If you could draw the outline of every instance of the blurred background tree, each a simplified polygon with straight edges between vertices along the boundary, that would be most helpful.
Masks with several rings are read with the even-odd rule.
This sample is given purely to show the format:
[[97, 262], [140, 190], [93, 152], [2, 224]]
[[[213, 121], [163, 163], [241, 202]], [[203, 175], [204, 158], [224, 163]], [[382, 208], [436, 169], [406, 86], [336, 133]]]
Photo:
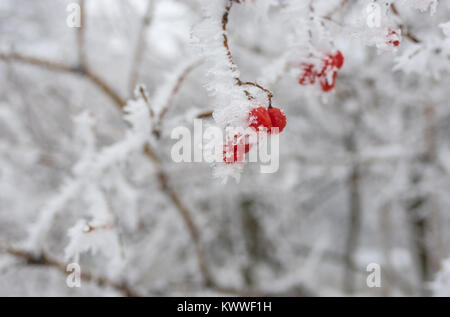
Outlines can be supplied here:
[[[448, 254], [450, 148], [449, 137], [450, 2], [433, 0], [395, 1], [343, 0], [292, 1], [278, 0], [239, 1], [219, 0], [95, 0], [80, 0], [81, 28], [67, 27], [69, 0], [1, 0], [0, 11], [0, 295], [131, 295], [368, 295], [372, 296], [449, 295], [448, 265], [441, 265]], [[221, 35], [225, 34], [241, 80], [261, 83], [274, 93], [273, 103], [284, 110], [289, 122], [280, 137], [280, 170], [273, 174], [260, 174], [258, 164], [246, 164], [238, 183], [230, 179], [225, 185], [213, 177], [213, 170], [208, 163], [174, 163], [170, 156], [172, 129], [178, 126], [192, 127], [194, 119], [201, 118], [206, 125], [218, 123], [226, 122], [227, 97], [235, 97], [243, 87], [222, 88], [234, 79], [218, 69], [229, 66]], [[316, 85], [299, 85], [302, 64], [328, 50], [340, 50], [346, 59], [332, 91], [324, 92]], [[83, 271], [81, 288], [67, 288], [65, 266], [73, 261], [79, 262]], [[381, 288], [368, 288], [366, 266], [371, 263], [381, 264]], [[374, 2], [381, 6], [381, 27], [371, 28], [366, 24], [367, 6]], [[250, 86], [253, 102], [266, 103], [264, 93]], [[230, 6], [226, 33], [221, 29], [226, 6]], [[398, 45], [390, 43], [391, 29], [399, 34]]]

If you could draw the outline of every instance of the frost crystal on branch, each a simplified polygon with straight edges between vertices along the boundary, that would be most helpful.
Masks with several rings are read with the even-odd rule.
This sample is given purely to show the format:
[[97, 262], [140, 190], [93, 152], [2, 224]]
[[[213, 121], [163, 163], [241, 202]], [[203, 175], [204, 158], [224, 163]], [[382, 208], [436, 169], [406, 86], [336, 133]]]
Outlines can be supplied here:
[[[82, 149], [79, 161], [72, 167], [72, 176], [66, 178], [57, 195], [48, 201], [40, 211], [38, 220], [30, 229], [30, 235], [26, 246], [33, 251], [39, 251], [44, 247], [43, 242], [51, 227], [55, 217], [59, 213], [76, 197], [86, 197], [88, 205], [94, 205], [90, 210], [94, 229], [98, 225], [102, 230], [92, 230], [95, 234], [83, 236], [86, 232], [80, 229], [85, 220], [80, 220], [75, 227], [70, 230], [69, 235], [72, 239], [65, 251], [67, 257], [78, 257], [79, 251], [96, 250], [96, 241], [89, 238], [98, 236], [100, 245], [108, 244], [106, 237], [113, 237], [109, 246], [117, 245], [116, 233], [110, 233], [114, 228], [113, 221], [103, 195], [98, 187], [107, 184], [109, 188], [115, 184], [120, 186], [116, 192], [120, 198], [122, 194], [121, 189], [126, 189], [130, 186], [125, 187], [121, 170], [121, 166], [129, 157], [132, 152], [140, 152], [149, 140], [151, 128], [151, 120], [148, 105], [141, 97], [136, 100], [130, 100], [124, 108], [125, 112], [124, 119], [130, 126], [123, 140], [109, 146], [97, 150], [95, 138], [93, 131], [96, 122], [92, 114], [85, 112], [76, 117], [74, 121], [76, 134], [75, 142], [79, 143]], [[127, 212], [130, 216], [122, 214], [126, 218], [134, 219], [135, 207], [135, 201], [129, 198], [131, 190], [125, 190], [123, 202], [129, 202]], [[118, 262], [115, 251], [108, 251], [108, 256], [114, 256], [114, 263]], [[116, 180], [111, 179], [112, 174], [116, 176]]]

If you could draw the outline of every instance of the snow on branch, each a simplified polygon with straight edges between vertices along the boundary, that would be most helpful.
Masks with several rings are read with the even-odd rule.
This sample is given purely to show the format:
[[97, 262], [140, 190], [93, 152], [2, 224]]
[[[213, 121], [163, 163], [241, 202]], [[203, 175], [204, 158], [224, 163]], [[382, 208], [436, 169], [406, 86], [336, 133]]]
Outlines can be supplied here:
[[[95, 205], [90, 209], [95, 228], [99, 226], [105, 229], [112, 229], [114, 222], [110, 215], [110, 211], [98, 186], [102, 186], [102, 180], [111, 170], [116, 171], [115, 175], [120, 176], [120, 170], [122, 163], [126, 161], [132, 152], [141, 152], [150, 135], [151, 125], [149, 110], [147, 103], [142, 98], [128, 102], [124, 109], [125, 113], [124, 118], [131, 126], [127, 131], [124, 139], [97, 151], [95, 144], [95, 136], [93, 132], [95, 121], [91, 114], [84, 112], [74, 119], [76, 126], [77, 136], [79, 136], [82, 150], [79, 161], [72, 167], [72, 176], [66, 178], [55, 196], [47, 202], [41, 210], [37, 221], [30, 229], [30, 235], [26, 244], [29, 249], [35, 252], [40, 252], [43, 248], [45, 238], [52, 225], [54, 217], [61, 212], [70, 201], [76, 197], [86, 197], [88, 205]], [[95, 241], [83, 236], [83, 222], [79, 222], [71, 231], [69, 235], [72, 239], [66, 251], [68, 257], [76, 256], [80, 250], [96, 249]], [[105, 240], [100, 240], [101, 245], [107, 245], [106, 240], [112, 245], [118, 246], [117, 236], [108, 234], [109, 238]], [[110, 251], [109, 255], [117, 258], [118, 251]], [[135, 207], [126, 211], [130, 214], [136, 213]], [[101, 234], [109, 230], [101, 230], [100, 237], [105, 236]], [[122, 184], [124, 180], [119, 180], [116, 184]]]

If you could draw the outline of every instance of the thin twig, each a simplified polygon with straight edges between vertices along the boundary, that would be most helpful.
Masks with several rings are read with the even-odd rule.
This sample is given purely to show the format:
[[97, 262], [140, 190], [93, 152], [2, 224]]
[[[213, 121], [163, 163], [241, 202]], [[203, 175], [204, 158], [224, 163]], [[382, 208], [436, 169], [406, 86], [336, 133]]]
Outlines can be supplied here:
[[65, 64], [58, 62], [42, 59], [37, 57], [27, 56], [14, 52], [9, 54], [5, 54], [0, 52], [0, 59], [7, 61], [12, 60], [33, 65], [38, 66], [52, 70], [57, 71], [76, 73], [79, 73], [80, 71], [78, 67]]
[[[0, 252], [2, 252], [25, 261], [27, 265], [34, 266], [42, 266], [54, 268], [64, 274], [68, 273], [66, 264], [44, 253], [41, 253], [37, 255], [32, 252], [22, 249], [14, 247], [0, 241]], [[300, 285], [296, 290], [278, 293], [274, 293], [261, 290], [243, 289], [231, 287], [227, 287], [214, 285], [210, 285], [207, 289], [216, 292], [228, 295], [233, 295], [243, 297], [262, 297], [285, 296], [314, 296], [311, 292]], [[106, 277], [94, 275], [93, 273], [82, 270], [80, 278], [81, 276], [82, 281], [94, 283], [100, 287], [110, 287], [128, 297], [143, 297], [144, 295], [135, 290], [126, 283], [114, 281]], [[153, 290], [148, 293], [159, 296], [167, 294], [170, 290]]]
[[[237, 65], [235, 63], [233, 59], [228, 40], [227, 31], [227, 26], [228, 24], [230, 11], [234, 2], [240, 3], [240, 0], [228, 0], [224, 13], [222, 17], [222, 27], [223, 45], [225, 48], [227, 56], [231, 65], [231, 70], [234, 71], [237, 69]], [[245, 86], [247, 85], [257, 87], [263, 91], [267, 94], [268, 102], [268, 107], [271, 108], [272, 106], [272, 100], [273, 94], [270, 90], [265, 88], [258, 84], [253, 82], [243, 82], [237, 75], [235, 78], [237, 85], [241, 86]], [[247, 96], [249, 100], [254, 99], [248, 91], [244, 90], [245, 95]]]
[[191, 71], [200, 65], [201, 61], [195, 61], [186, 67], [182, 72], [177, 79], [175, 84], [172, 88], [171, 92], [166, 104], [163, 107], [159, 113], [158, 119], [156, 123], [155, 124], [155, 128], [154, 133], [159, 137], [161, 131], [164, 118], [167, 113], [172, 105], [173, 101], [181, 86], [185, 79]]
[[150, 113], [150, 117], [152, 118], [156, 117], [155, 116], [154, 112], [150, 104], [146, 89], [145, 89], [143, 85], [139, 85], [137, 89], [138, 89], [139, 95], [140, 95], [147, 105]]
[[[443, 241], [441, 225], [442, 221], [442, 217], [439, 202], [440, 200], [439, 191], [435, 194], [429, 194], [429, 219], [430, 217], [429, 228], [431, 240], [431, 265], [433, 273], [437, 272], [441, 269], [441, 265], [443, 250]], [[425, 124], [424, 130], [424, 137], [426, 145], [426, 148], [424, 156], [424, 160], [425, 164], [429, 164], [432, 168], [436, 168], [438, 164], [437, 163], [437, 146], [436, 142], [437, 137], [436, 120], [436, 106], [432, 103], [428, 103], [425, 107], [423, 115]]]
[[212, 116], [212, 115], [214, 111], [212, 110], [207, 110], [200, 112], [196, 117], [200, 119], [207, 118], [213, 117]]
[[83, 76], [87, 78], [92, 82], [99, 88], [108, 96], [112, 99], [112, 100], [119, 108], [123, 108], [126, 103], [122, 98], [105, 80], [88, 68], [82, 69], [77, 66], [73, 66], [58, 62], [52, 61], [37, 57], [27, 56], [14, 52], [10, 54], [0, 53], [0, 59], [3, 60], [15, 60], [15, 61], [40, 67], [55, 71], [65, 72]]
[[335, 14], [347, 4], [349, 0], [341, 0], [340, 3], [327, 14], [324, 16], [322, 17], [325, 19], [330, 20], [334, 14]]
[[131, 97], [136, 86], [139, 74], [139, 70], [142, 60], [146, 46], [146, 35], [148, 28], [151, 24], [152, 20], [152, 16], [154, 4], [154, 0], [148, 0], [147, 8], [144, 16], [142, 22], [141, 28], [140, 28], [134, 53], [134, 56], [132, 61], [132, 65], [130, 69], [129, 82], [128, 86]]
[[[413, 42], [419, 44], [417, 43], [421, 43], [421, 41], [413, 34], [412, 34], [404, 24], [399, 24], [398, 28], [399, 27], [404, 35]], [[400, 17], [399, 11], [398, 10], [394, 3], [391, 3], [391, 9], [394, 14], [399, 17]]]
[[[398, 289], [402, 291], [406, 294], [412, 294], [414, 288], [409, 279], [405, 279], [399, 274], [394, 270], [392, 270], [388, 267], [383, 268], [383, 273], [392, 283], [396, 285]], [[321, 251], [322, 260], [337, 265], [347, 265], [346, 255], [331, 249], [325, 249]], [[367, 272], [365, 268], [361, 267], [353, 262], [351, 262], [349, 267], [345, 267], [361, 276], [367, 277]], [[301, 255], [308, 256], [312, 253], [314, 249], [307, 245], [299, 245], [295, 247], [295, 252], [297, 252]]]
[[[64, 274], [67, 274], [66, 268], [66, 264], [55, 259], [51, 257], [44, 253], [41, 253], [37, 255], [25, 250], [13, 247], [6, 244], [0, 242], [0, 251], [4, 252], [8, 254], [16, 257], [25, 260], [28, 265], [37, 265], [53, 267], [55, 268]], [[101, 287], [106, 286], [110, 287], [115, 289], [124, 295], [130, 297], [141, 297], [142, 295], [128, 286], [126, 283], [122, 283], [106, 278], [107, 277], [98, 276], [84, 270], [81, 270], [81, 279], [88, 282], [92, 282], [96, 284]]]
[[[212, 284], [212, 280], [206, 262], [204, 254], [200, 245], [199, 231], [196, 226], [191, 215], [192, 214], [174, 189], [170, 185], [168, 181], [168, 176], [162, 168], [161, 162], [156, 153], [149, 144], [147, 144], [144, 153], [158, 166], [158, 180], [163, 190], [168, 196], [179, 212], [189, 231], [194, 243], [199, 264], [199, 268], [206, 285]], [[24, 56], [16, 53], [7, 56], [0, 53], [0, 59], [10, 59], [38, 66], [52, 70], [73, 73], [79, 73], [89, 79], [107, 95], [122, 109], [125, 103], [112, 88], [103, 81], [103, 79], [87, 69], [80, 73], [80, 70], [76, 67], [72, 67], [64, 64], [45, 60], [38, 58]]]
[[[361, 179], [361, 173], [360, 168], [357, 162], [352, 162], [350, 173], [347, 180], [348, 192], [348, 203], [349, 207], [348, 220], [348, 224], [344, 258], [345, 259], [344, 280], [343, 278], [344, 285], [344, 289], [348, 294], [352, 294], [354, 291], [354, 276], [351, 268], [354, 264], [355, 260], [354, 258], [359, 242], [361, 227], [361, 216], [362, 212], [361, 207], [361, 191], [360, 187]], [[348, 151], [356, 155], [358, 150], [356, 145], [355, 134], [353, 130], [346, 140]], [[358, 120], [356, 116], [355, 123]]]
[[91, 70], [86, 68], [83, 74], [92, 82], [99, 88], [114, 101], [115, 104], [121, 108], [125, 106], [126, 102], [119, 95], [109, 84], [107, 84], [105, 80]]
[[254, 82], [242, 82], [239, 80], [238, 84], [242, 86], [246, 85], [253, 86], [258, 88], [265, 92], [267, 95], [269, 103], [268, 106], [270, 109], [272, 106], [272, 101], [273, 93], [268, 89], [267, 89], [260, 85]]
[[[227, 29], [227, 27], [229, 16], [230, 11], [234, 1], [233, 0], [229, 0], [225, 8], [225, 11], [222, 17], [223, 44], [225, 48], [227, 53], [226, 53], [229, 60], [232, 66], [231, 66], [234, 71], [237, 67], [235, 63], [234, 62], [228, 42]], [[237, 81], [240, 78], [236, 78]]]
[[147, 143], [144, 149], [145, 154], [153, 161], [157, 169], [157, 174], [159, 183], [162, 190], [170, 199], [176, 207], [184, 222], [188, 230], [193, 241], [200, 270], [205, 284], [210, 286], [214, 285], [202, 246], [201, 245], [200, 232], [193, 219], [191, 211], [183, 201], [175, 190], [170, 186], [168, 177], [163, 168], [162, 162], [150, 144]]
[[80, 68], [84, 69], [86, 66], [85, 40], [86, 19], [85, 0], [79, 0], [81, 25], [77, 29], [77, 38], [78, 56], [78, 60]]

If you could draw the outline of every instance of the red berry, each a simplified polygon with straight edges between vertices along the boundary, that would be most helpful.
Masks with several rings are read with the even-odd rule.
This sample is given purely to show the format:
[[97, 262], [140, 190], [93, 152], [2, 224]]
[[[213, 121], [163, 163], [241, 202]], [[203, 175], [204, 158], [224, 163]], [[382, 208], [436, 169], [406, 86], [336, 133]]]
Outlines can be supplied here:
[[257, 131], [260, 127], [265, 127], [269, 131], [272, 126], [271, 117], [270, 119], [269, 113], [265, 107], [259, 107], [252, 109], [249, 114], [249, 127], [255, 128]]
[[316, 73], [313, 68], [315, 67], [311, 64], [309, 64], [303, 63], [302, 66], [303, 72], [300, 77], [298, 81], [299, 81], [299, 84], [304, 85], [314, 84], [316, 79], [317, 74]]
[[400, 45], [400, 36], [396, 31], [389, 28], [386, 36], [388, 40], [386, 42], [387, 44], [392, 45], [396, 47]]
[[282, 132], [286, 125], [286, 117], [284, 113], [278, 108], [273, 108], [273, 107], [268, 109], [268, 112], [271, 119], [272, 125], [272, 127], [280, 129], [279, 130], [279, 132]]
[[335, 64], [334, 57], [331, 55], [327, 55], [326, 58], [325, 58], [322, 60], [323, 64], [321, 71], [318, 75], [317, 73], [317, 77], [325, 76], [328, 71], [334, 68]]
[[264, 107], [257, 107], [250, 112], [249, 117], [249, 122], [250, 122], [249, 126], [257, 130], [261, 127], [267, 128], [268, 133], [271, 133], [270, 127], [277, 127], [280, 133], [286, 126], [286, 117], [284, 113], [278, 108], [270, 107], [268, 110]]
[[335, 82], [337, 75], [337, 71], [334, 71], [331, 83], [328, 82], [328, 80], [327, 76], [323, 76], [320, 80], [320, 84], [322, 89], [322, 91], [327, 92], [331, 90], [335, 87]]
[[[257, 130], [261, 127], [267, 128], [268, 133], [271, 133], [271, 128], [274, 127], [278, 128], [280, 133], [285, 128], [286, 124], [286, 116], [280, 109], [271, 107], [268, 109], [264, 107], [258, 107], [251, 110], [249, 114], [249, 126], [256, 130]], [[223, 161], [228, 164], [231, 164], [237, 162], [243, 162], [245, 158], [245, 153], [249, 152], [253, 145], [252, 143], [248, 143], [248, 137], [239, 133], [232, 135], [232, 140], [228, 139], [224, 147], [223, 156]]]
[[334, 57], [335, 62], [335, 66], [339, 69], [342, 68], [342, 67], [344, 63], [344, 57], [340, 51], [339, 52], [339, 49]]
[[233, 140], [229, 140], [224, 147], [223, 156], [223, 161], [228, 164], [231, 164], [237, 162], [243, 162], [245, 157], [245, 153], [249, 152], [253, 145], [253, 144], [246, 143], [246, 138], [241, 135], [242, 134], [238, 134], [233, 136]]
[[[338, 50], [334, 55], [330, 54], [326, 55], [322, 60], [320, 71], [315, 70], [313, 64], [309, 64], [303, 63], [301, 65], [303, 71], [301, 75], [298, 80], [300, 85], [307, 85], [314, 84], [317, 78], [320, 84], [322, 91], [327, 92], [331, 90], [335, 87], [335, 82], [337, 75], [337, 69], [343, 68], [344, 60], [344, 55]], [[329, 75], [332, 71], [332, 78], [330, 84], [328, 81]]]

